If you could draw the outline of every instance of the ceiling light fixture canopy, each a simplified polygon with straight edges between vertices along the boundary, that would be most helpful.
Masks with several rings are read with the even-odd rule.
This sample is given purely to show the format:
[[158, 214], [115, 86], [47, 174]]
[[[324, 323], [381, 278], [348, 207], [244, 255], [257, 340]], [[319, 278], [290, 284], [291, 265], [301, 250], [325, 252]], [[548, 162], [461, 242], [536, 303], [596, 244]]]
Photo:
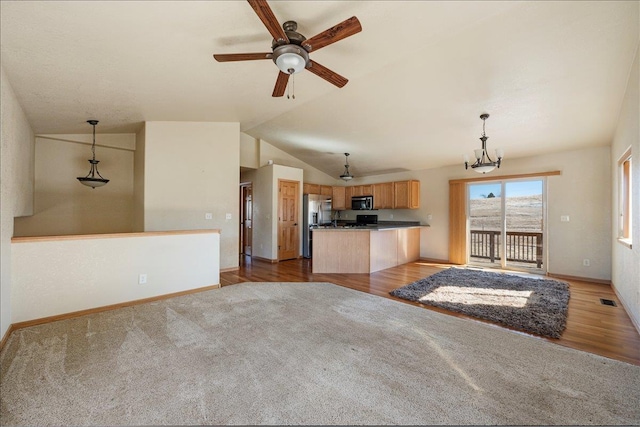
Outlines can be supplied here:
[[92, 159], [87, 160], [91, 163], [90, 171], [87, 176], [83, 177], [76, 177], [82, 184], [93, 188], [100, 187], [105, 185], [110, 181], [101, 176], [98, 170], [98, 166], [99, 161], [95, 157], [95, 127], [98, 123], [98, 120], [87, 120], [87, 124], [88, 123], [93, 126]]
[[[492, 160], [488, 154], [486, 147], [486, 143], [488, 138], [485, 133], [485, 126], [486, 120], [490, 115], [486, 113], [482, 113], [479, 118], [483, 120], [483, 131], [480, 139], [482, 142], [482, 148], [474, 150], [476, 161], [469, 166], [477, 172], [484, 174], [490, 172], [496, 168], [500, 168], [501, 163], [504, 153], [503, 149], [496, 149], [495, 152], [497, 159], [496, 161]], [[469, 165], [469, 158], [465, 153], [464, 158], [465, 169], [468, 169]]]
[[349, 171], [349, 166], [348, 159], [349, 153], [344, 153], [345, 157], [345, 169], [342, 175], [340, 175], [340, 178], [346, 181], [351, 181], [354, 177]]

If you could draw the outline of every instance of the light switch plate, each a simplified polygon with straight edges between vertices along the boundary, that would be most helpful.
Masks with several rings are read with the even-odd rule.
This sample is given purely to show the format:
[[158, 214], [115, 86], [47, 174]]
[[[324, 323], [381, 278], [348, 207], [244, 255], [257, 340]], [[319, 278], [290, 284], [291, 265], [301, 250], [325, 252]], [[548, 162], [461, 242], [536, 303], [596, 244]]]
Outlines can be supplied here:
[[208, 220], [212, 220], [212, 213], [205, 213], [205, 219]]
[[560, 219], [561, 219], [561, 222], [569, 222], [570, 220], [570, 219], [569, 215], [562, 215]]

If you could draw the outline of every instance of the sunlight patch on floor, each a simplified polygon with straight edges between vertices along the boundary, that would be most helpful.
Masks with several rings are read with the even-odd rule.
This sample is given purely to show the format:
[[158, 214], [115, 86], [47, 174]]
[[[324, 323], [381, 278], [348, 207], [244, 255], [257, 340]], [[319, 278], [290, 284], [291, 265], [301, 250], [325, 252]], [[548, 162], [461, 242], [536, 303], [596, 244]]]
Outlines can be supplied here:
[[420, 302], [430, 301], [433, 302], [447, 302], [468, 305], [491, 305], [508, 306], [518, 308], [525, 307], [533, 291], [519, 291], [504, 289], [475, 288], [455, 286], [441, 286], [424, 296], [420, 298]]

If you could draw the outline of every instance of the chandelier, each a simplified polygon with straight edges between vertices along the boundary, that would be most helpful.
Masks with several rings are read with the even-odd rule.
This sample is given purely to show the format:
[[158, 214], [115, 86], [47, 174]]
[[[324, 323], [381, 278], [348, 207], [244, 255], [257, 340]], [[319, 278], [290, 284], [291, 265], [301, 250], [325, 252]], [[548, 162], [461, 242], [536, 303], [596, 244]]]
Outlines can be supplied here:
[[489, 155], [486, 148], [486, 143], [488, 138], [485, 133], [485, 126], [486, 120], [490, 115], [486, 113], [482, 113], [479, 118], [483, 120], [483, 130], [480, 139], [482, 142], [482, 148], [474, 150], [476, 160], [474, 164], [469, 165], [469, 157], [464, 154], [464, 159], [465, 169], [468, 169], [469, 166], [477, 172], [484, 174], [500, 167], [504, 152], [502, 149], [496, 149], [495, 152], [497, 159], [496, 161], [492, 160]]
[[96, 120], [89, 120], [86, 122], [93, 126], [92, 159], [88, 160], [91, 165], [89, 173], [84, 177], [77, 177], [78, 180], [84, 185], [94, 188], [103, 186], [109, 182], [109, 180], [102, 177], [98, 170], [98, 166], [99, 161], [95, 159], [95, 127], [99, 122]]
[[342, 175], [340, 175], [340, 178], [346, 181], [351, 181], [354, 177], [349, 171], [349, 166], [348, 159], [349, 153], [344, 153], [346, 161], [345, 168], [345, 169]]

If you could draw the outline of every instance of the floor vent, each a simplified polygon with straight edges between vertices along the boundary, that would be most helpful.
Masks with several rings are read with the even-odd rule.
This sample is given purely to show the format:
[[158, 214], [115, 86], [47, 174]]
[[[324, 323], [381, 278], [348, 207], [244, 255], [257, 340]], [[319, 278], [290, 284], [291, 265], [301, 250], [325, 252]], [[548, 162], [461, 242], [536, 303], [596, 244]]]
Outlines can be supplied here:
[[602, 305], [604, 305], [616, 307], [617, 305], [615, 301], [608, 299], [602, 299], [601, 297], [600, 301]]

